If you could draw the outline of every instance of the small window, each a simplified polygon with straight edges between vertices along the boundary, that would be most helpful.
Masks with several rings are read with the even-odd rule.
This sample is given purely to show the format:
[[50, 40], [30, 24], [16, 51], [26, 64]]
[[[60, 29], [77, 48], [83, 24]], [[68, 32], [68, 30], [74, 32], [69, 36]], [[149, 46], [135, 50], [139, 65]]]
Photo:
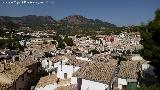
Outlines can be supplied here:
[[15, 61], [19, 61], [19, 57], [15, 57]]
[[122, 90], [127, 90], [127, 85], [122, 85]]

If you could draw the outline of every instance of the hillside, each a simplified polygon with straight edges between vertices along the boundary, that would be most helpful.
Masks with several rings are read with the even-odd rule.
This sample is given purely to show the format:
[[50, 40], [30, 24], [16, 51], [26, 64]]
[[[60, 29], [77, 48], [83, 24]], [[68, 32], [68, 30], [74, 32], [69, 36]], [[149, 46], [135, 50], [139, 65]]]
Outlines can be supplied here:
[[28, 26], [32, 25], [37, 25], [48, 24], [52, 24], [57, 22], [50, 16], [41, 16], [31, 15], [27, 15], [29, 16], [16, 17], [2, 16], [0, 16], [0, 21], [3, 22], [12, 22], [18, 24], [30, 25]]
[[70, 32], [72, 32], [82, 30], [96, 31], [97, 30], [106, 30], [112, 28], [116, 28], [116, 25], [106, 22], [102, 21], [98, 19], [89, 19], [85, 17], [80, 15], [76, 15], [68, 16], [58, 21], [54, 20], [51, 16], [39, 16], [33, 15], [29, 15], [27, 16], [17, 17], [1, 16], [0, 17], [0, 22], [3, 23], [7, 23], [5, 22], [9, 23], [7, 22], [13, 23], [20, 26], [26, 26], [32, 28], [34, 30], [46, 30], [44, 29], [53, 30], [66, 30], [64, 31], [70, 30]]

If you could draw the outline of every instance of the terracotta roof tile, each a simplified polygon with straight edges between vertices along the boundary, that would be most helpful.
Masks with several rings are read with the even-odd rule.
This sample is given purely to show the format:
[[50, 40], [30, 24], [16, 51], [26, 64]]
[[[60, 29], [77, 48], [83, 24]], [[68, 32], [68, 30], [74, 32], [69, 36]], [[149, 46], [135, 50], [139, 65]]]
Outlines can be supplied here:
[[41, 77], [39, 81], [36, 86], [37, 88], [40, 87], [45, 87], [47, 85], [56, 83], [57, 79], [58, 79], [56, 75], [52, 74], [50, 75], [48, 75], [44, 77]]
[[76, 85], [68, 85], [66, 86], [62, 86], [58, 87], [55, 89], [53, 90], [78, 90], [73, 88], [76, 88]]
[[77, 77], [89, 80], [93, 80], [95, 81], [107, 83], [111, 80], [112, 74], [115, 68], [115, 66], [113, 65], [107, 64], [109, 63], [97, 62], [93, 62], [88, 65], [89, 66], [82, 67], [79, 69], [74, 73], [73, 72], [73, 77]]
[[24, 67], [22, 67], [16, 64], [7, 64], [9, 65], [5, 65], [5, 71], [4, 69], [2, 73], [1, 71], [1, 76], [5, 75], [5, 79], [6, 78], [5, 80], [1, 80], [0, 82], [1, 84], [6, 82], [6, 80], [9, 81], [11, 82], [8, 84], [14, 83], [12, 82], [20, 77], [18, 76], [22, 76], [20, 75], [24, 74], [24, 71], [25, 73], [28, 69]]
[[50, 58], [51, 61], [55, 63], [60, 61], [64, 59], [63, 58], [61, 55], [57, 55], [54, 57]]
[[138, 77], [138, 72], [140, 71], [140, 67], [139, 64], [140, 66], [143, 62], [140, 61], [140, 64], [139, 61], [122, 61], [119, 67], [120, 69], [118, 75], [118, 77], [123, 78], [133, 79], [137, 79]]

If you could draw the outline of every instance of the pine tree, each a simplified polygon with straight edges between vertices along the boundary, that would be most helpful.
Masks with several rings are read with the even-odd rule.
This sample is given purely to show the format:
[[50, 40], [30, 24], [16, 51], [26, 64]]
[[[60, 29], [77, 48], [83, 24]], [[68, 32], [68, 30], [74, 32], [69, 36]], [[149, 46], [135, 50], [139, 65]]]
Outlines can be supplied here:
[[141, 54], [143, 57], [145, 59], [149, 61], [151, 61], [151, 63], [149, 63], [155, 67], [154, 73], [155, 71], [155, 73], [158, 77], [159, 83], [160, 81], [160, 9], [158, 9], [155, 13], [155, 18], [150, 22], [149, 22], [147, 26], [142, 26], [141, 29], [141, 39], [142, 37], [141, 43], [143, 46], [144, 47], [142, 51], [141, 49]]

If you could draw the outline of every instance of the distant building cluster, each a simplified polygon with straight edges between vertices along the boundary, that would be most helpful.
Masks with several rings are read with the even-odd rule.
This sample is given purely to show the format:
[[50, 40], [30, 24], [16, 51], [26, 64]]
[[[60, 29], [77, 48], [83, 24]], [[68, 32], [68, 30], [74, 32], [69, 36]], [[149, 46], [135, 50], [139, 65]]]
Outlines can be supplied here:
[[98, 36], [102, 41], [103, 44], [105, 49], [106, 50], [110, 53], [113, 52], [117, 52], [119, 53], [126, 52], [128, 49], [131, 53], [132, 52], [136, 50], [142, 49], [143, 47], [140, 43], [141, 37], [140, 39], [140, 34], [138, 33], [130, 33], [125, 32], [121, 33], [118, 35], [102, 36]]

